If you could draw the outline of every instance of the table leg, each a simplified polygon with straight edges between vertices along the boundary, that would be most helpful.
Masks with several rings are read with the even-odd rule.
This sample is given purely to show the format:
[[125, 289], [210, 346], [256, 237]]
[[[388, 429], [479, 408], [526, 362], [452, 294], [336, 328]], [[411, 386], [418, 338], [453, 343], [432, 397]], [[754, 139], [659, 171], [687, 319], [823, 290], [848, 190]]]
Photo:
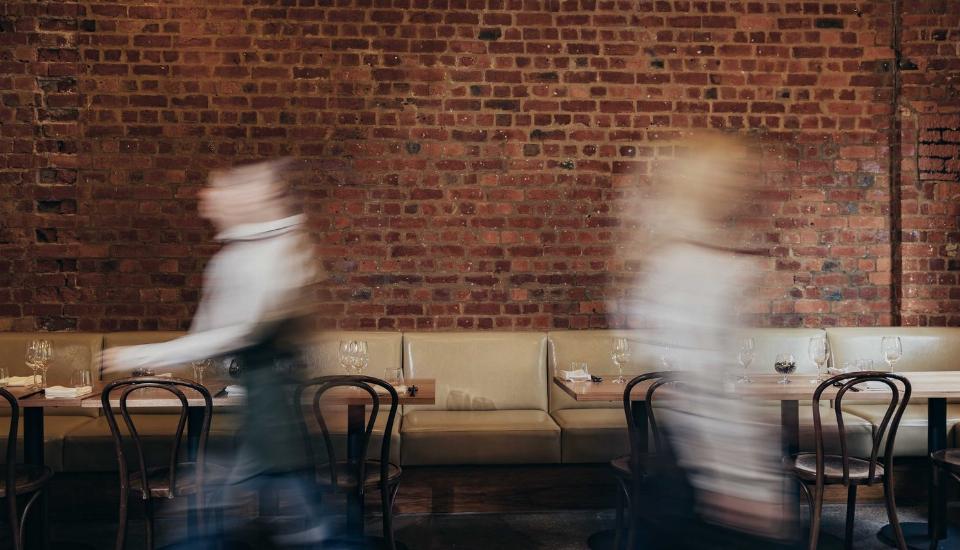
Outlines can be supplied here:
[[[198, 454], [203, 421], [205, 412], [205, 407], [201, 406], [195, 407], [188, 407], [186, 449], [187, 461], [192, 462], [196, 461]], [[192, 496], [188, 499], [187, 520], [187, 532], [189, 537], [195, 537], [199, 535], [199, 517], [198, 502], [196, 497]]]
[[[347, 446], [347, 456], [349, 463], [354, 464], [366, 458], [361, 456], [361, 450], [365, 429], [365, 405], [348, 405]], [[354, 492], [350, 492], [347, 497], [347, 531], [349, 536], [361, 539], [364, 535], [364, 499]]]
[[[41, 466], [45, 465], [44, 450], [44, 416], [42, 407], [29, 407], [23, 409], [24, 443], [24, 464]], [[25, 548], [33, 548], [44, 549], [48, 547], [48, 539], [47, 494], [44, 490], [38, 498], [28, 516], [23, 543]]]
[[[946, 427], [947, 407], [946, 398], [928, 398], [928, 454], [946, 448], [947, 431]], [[934, 488], [934, 473], [931, 465], [928, 480], [928, 513], [931, 518], [936, 513], [937, 523], [943, 530], [941, 536], [945, 537], [939, 544], [940, 549], [960, 548], [960, 534], [954, 529], [947, 529], [944, 503], [938, 500]], [[909, 549], [928, 550], [930, 546], [932, 525], [927, 522], [900, 522]], [[897, 546], [892, 526], [888, 524], [881, 528], [877, 535], [880, 540], [890, 546]]]
[[791, 456], [799, 452], [799, 402], [796, 400], [785, 400], [781, 402], [781, 442], [783, 450], [785, 456]]

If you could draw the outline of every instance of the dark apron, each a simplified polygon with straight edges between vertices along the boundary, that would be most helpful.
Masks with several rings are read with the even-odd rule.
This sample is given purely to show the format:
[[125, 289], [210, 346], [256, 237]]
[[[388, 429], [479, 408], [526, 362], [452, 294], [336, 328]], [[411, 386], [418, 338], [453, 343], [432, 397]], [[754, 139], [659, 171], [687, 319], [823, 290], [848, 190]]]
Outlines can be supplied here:
[[241, 381], [246, 391], [246, 401], [242, 414], [242, 425], [238, 436], [240, 449], [232, 478], [234, 482], [240, 482], [260, 474], [279, 475], [304, 470], [310, 461], [302, 434], [298, 407], [293, 401], [293, 396], [300, 379], [298, 365], [298, 354], [287, 346], [279, 346], [277, 337], [278, 331], [258, 344], [245, 349], [238, 354], [241, 370]]

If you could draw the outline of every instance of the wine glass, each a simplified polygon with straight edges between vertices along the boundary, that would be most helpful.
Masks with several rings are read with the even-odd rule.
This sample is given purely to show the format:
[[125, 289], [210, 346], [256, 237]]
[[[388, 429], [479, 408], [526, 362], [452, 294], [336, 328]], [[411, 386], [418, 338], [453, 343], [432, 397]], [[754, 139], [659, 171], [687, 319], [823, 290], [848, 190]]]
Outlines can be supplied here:
[[829, 358], [829, 350], [826, 338], [822, 336], [810, 338], [808, 346], [808, 354], [810, 358], [817, 366], [817, 376], [815, 380], [811, 380], [811, 383], [818, 384], [823, 381], [823, 369]]
[[778, 381], [778, 384], [788, 384], [792, 382], [787, 377], [796, 370], [796, 363], [793, 355], [788, 353], [781, 353], [776, 356], [774, 368], [776, 372], [783, 375], [782, 379]]
[[386, 368], [384, 374], [384, 380], [390, 384], [396, 387], [404, 385], [404, 380], [402, 368]]
[[900, 336], [888, 336], [882, 338], [881, 347], [883, 356], [888, 366], [888, 372], [892, 372], [894, 363], [902, 357], [902, 348]]
[[192, 364], [194, 375], [194, 381], [198, 384], [203, 385], [204, 383], [203, 377], [205, 372], [212, 364], [212, 359], [202, 359], [204, 360], [193, 361]]
[[[26, 353], [25, 361], [27, 365], [33, 373], [33, 382], [32, 387], [42, 389], [46, 389], [46, 373], [52, 354], [52, 342], [48, 340], [34, 340], [29, 343]], [[37, 385], [37, 373], [40, 372], [40, 383]]]
[[752, 381], [748, 375], [748, 368], [754, 359], [755, 349], [755, 340], [751, 337], [745, 337], [741, 342], [738, 354], [738, 361], [742, 369], [742, 375], [738, 378], [737, 382], [744, 383], [751, 383]]
[[356, 342], [352, 341], [340, 341], [338, 358], [341, 366], [348, 375], [352, 374], [354, 346]]
[[613, 383], [618, 384], [623, 384], [627, 382], [623, 374], [623, 365], [630, 360], [631, 354], [629, 343], [627, 338], [621, 337], [613, 338], [613, 348], [611, 353], [611, 357], [618, 370], [618, 377], [613, 380]]
[[356, 374], [361, 375], [369, 363], [369, 359], [367, 342], [362, 340], [357, 342], [356, 361]]

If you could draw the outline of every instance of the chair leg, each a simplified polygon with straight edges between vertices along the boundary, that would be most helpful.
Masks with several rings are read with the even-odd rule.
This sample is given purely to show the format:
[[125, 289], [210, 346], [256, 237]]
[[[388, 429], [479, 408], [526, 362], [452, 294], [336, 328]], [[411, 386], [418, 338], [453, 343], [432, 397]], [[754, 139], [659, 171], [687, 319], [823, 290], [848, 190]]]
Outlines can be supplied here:
[[818, 545], [820, 530], [823, 500], [823, 487], [819, 485], [815, 487], [813, 494], [813, 507], [811, 511], [809, 541], [808, 546], [809, 550], [816, 550]]
[[[940, 531], [942, 527], [939, 524], [939, 511], [935, 508], [928, 510], [928, 520], [930, 524], [930, 531], [934, 534], [930, 541], [929, 550], [938, 550], [940, 541]], [[945, 498], [941, 484], [941, 474], [940, 469], [936, 462], [931, 463], [933, 484], [932, 488], [933, 494], [933, 501], [938, 507], [943, 503]]]
[[894, 531], [897, 546], [899, 550], [907, 550], [905, 539], [897, 514], [893, 484], [893, 477], [890, 471], [883, 477], [883, 485], [886, 509], [887, 510], [888, 520]]
[[396, 550], [392, 522], [392, 515], [393, 503], [399, 487], [399, 483], [391, 487], [385, 484], [381, 489], [383, 536], [388, 550]]
[[118, 524], [116, 541], [115, 546], [115, 550], [123, 550], [125, 545], [126, 533], [128, 525], [128, 492], [125, 487], [121, 487], [120, 503], [118, 517]]
[[145, 523], [146, 545], [146, 550], [154, 550], [154, 521], [153, 498], [148, 498], [144, 500], [145, 508], [144, 507], [145, 514]]
[[844, 548], [847, 550], [852, 550], [853, 532], [855, 517], [857, 493], [857, 486], [852, 484], [848, 488], [848, 492], [845, 529]]
[[624, 514], [626, 503], [625, 489], [622, 481], [618, 479], [617, 484], [616, 520], [614, 543], [614, 550], [621, 550], [623, 542], [624, 520]]
[[8, 522], [11, 530], [11, 534], [14, 550], [22, 550], [22, 523], [26, 523], [20, 521], [17, 506], [17, 501], [15, 493], [13, 494], [9, 494], [6, 499], [8, 510]]

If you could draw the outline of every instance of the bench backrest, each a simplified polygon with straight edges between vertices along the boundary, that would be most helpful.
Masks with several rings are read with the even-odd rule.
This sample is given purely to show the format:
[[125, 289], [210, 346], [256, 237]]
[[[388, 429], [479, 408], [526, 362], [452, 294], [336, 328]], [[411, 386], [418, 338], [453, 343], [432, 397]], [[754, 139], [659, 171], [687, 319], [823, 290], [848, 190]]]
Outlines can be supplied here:
[[897, 336], [901, 338], [902, 358], [893, 365], [894, 372], [960, 370], [960, 328], [914, 327], [852, 327], [848, 328], [827, 328], [828, 339], [834, 356], [834, 365], [840, 366], [846, 361], [854, 361], [858, 359], [872, 359], [876, 370], [886, 370], [887, 366], [881, 350], [881, 344], [883, 336]]
[[546, 334], [541, 332], [438, 332], [434, 333], [404, 333], [403, 338], [404, 363], [405, 375], [412, 378], [435, 378], [437, 386], [436, 404], [432, 406], [405, 406], [405, 412], [418, 409], [457, 410], [491, 410], [496, 409], [547, 410], [547, 378], [546, 357], [547, 341]]

